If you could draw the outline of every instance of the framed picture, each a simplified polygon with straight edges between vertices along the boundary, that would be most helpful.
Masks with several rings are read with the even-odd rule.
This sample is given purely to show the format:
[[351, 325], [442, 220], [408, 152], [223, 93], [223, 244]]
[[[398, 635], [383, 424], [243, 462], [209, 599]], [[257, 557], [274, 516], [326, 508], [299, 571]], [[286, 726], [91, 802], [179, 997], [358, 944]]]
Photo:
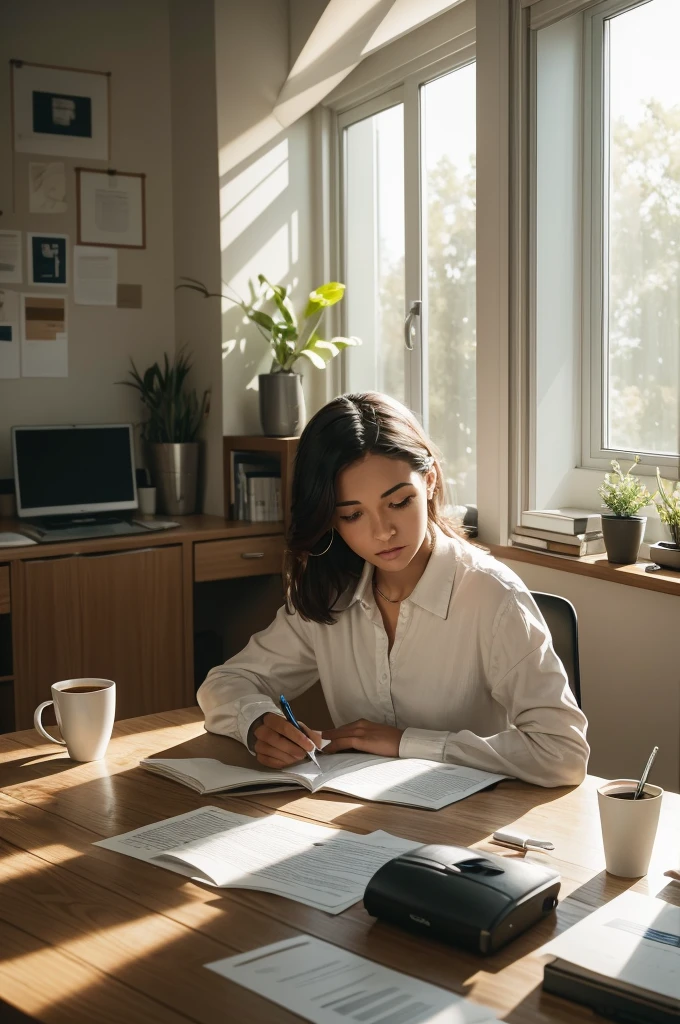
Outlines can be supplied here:
[[109, 160], [110, 102], [110, 73], [86, 71], [11, 60], [11, 77], [14, 148], [16, 152], [47, 154], [80, 159]]
[[78, 244], [126, 248], [146, 248], [145, 217], [145, 175], [111, 170], [98, 170], [76, 167], [76, 179]]
[[42, 233], [27, 233], [28, 265], [29, 270], [28, 279], [29, 284], [34, 285], [63, 287], [67, 286], [67, 262], [68, 236]]

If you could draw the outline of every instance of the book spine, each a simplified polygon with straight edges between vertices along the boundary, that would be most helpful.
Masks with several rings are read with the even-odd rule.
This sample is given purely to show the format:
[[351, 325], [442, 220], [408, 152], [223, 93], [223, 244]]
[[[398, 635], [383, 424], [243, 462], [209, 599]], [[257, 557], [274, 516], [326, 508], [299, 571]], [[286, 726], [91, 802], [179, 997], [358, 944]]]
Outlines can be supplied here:
[[541, 538], [545, 540], [571, 544], [578, 546], [585, 541], [597, 540], [603, 536], [601, 531], [573, 535], [565, 534], [561, 534], [553, 531], [530, 527], [524, 527], [518, 524], [513, 531], [517, 534], [524, 536]]
[[248, 503], [247, 480], [245, 474], [245, 469], [242, 464], [238, 466], [238, 479], [239, 483], [238, 494], [238, 509], [237, 518], [240, 520], [246, 520], [249, 518], [248, 509]]
[[562, 534], [574, 535], [587, 532], [587, 523], [585, 519], [566, 519], [554, 518], [523, 512], [521, 515], [521, 525], [525, 527], [546, 530]]
[[525, 547], [532, 549], [547, 550], [548, 545], [548, 541], [535, 537], [529, 537], [513, 533], [509, 536], [513, 546]]

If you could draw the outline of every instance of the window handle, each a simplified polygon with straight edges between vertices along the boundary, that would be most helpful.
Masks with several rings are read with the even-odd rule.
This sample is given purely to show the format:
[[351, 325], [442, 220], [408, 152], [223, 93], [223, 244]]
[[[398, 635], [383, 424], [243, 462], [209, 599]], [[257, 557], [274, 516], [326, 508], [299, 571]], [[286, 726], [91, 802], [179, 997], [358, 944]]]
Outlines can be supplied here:
[[421, 316], [421, 312], [422, 304], [421, 300], [415, 300], [411, 303], [409, 311], [404, 321], [404, 342], [407, 350], [412, 351], [414, 350], [412, 333], [414, 324], [413, 323], [414, 319]]

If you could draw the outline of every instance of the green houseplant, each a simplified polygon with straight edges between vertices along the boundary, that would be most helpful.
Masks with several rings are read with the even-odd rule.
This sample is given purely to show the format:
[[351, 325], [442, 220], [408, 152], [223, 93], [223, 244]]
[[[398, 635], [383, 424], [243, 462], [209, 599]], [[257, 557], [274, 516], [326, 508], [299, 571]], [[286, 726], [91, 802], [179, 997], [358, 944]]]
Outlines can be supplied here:
[[142, 426], [142, 437], [146, 444], [153, 482], [158, 489], [160, 510], [171, 515], [187, 515], [195, 511], [196, 505], [199, 450], [197, 436], [208, 407], [208, 391], [199, 399], [195, 390], [187, 388], [187, 377], [192, 365], [188, 356], [180, 350], [171, 362], [166, 353], [162, 366], [157, 362], [140, 374], [131, 358], [130, 380], [119, 382], [136, 390], [148, 415]]
[[604, 507], [609, 509], [609, 513], [602, 513], [603, 534], [608, 560], [613, 563], [626, 564], [634, 563], [637, 559], [646, 523], [646, 517], [638, 516], [638, 512], [651, 503], [652, 497], [647, 488], [631, 471], [640, 461], [638, 454], [625, 475], [616, 459], [611, 462], [613, 472], [606, 472], [603, 483], [597, 490], [602, 498]]
[[650, 558], [658, 564], [676, 570], [680, 570], [680, 482], [672, 483], [668, 480], [665, 487], [657, 466], [657, 493], [654, 497], [654, 503], [661, 520], [668, 528], [672, 539], [671, 543], [663, 541], [650, 545]]
[[[202, 282], [184, 276], [177, 287], [195, 290], [207, 298], [215, 297], [226, 298], [240, 308], [248, 320], [255, 325], [270, 347], [272, 355], [270, 372], [258, 375], [261, 423], [266, 436], [299, 436], [305, 422], [304, 398], [298, 366], [306, 361], [321, 370], [344, 349], [361, 343], [359, 338], [337, 336], [325, 340], [320, 333], [321, 324], [327, 310], [343, 299], [346, 286], [339, 282], [328, 282], [314, 289], [309, 295], [303, 311], [297, 316], [290, 300], [289, 289], [272, 283], [261, 273], [258, 277], [259, 292], [251, 284], [251, 302], [220, 293], [211, 293]], [[262, 305], [269, 307], [269, 311], [258, 307]]]

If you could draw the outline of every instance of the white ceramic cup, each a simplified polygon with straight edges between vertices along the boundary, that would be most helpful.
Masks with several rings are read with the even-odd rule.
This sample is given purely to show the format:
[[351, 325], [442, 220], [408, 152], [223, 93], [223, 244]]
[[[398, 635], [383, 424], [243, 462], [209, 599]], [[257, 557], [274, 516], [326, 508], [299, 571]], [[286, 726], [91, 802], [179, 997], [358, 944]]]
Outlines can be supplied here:
[[[70, 757], [75, 761], [88, 762], [103, 758], [111, 736], [115, 714], [115, 682], [105, 679], [83, 678], [60, 681], [51, 686], [52, 699], [39, 705], [34, 714], [34, 724], [37, 731], [48, 741], [66, 746]], [[43, 727], [41, 719], [43, 710], [53, 703], [57, 721], [63, 740], [52, 736]]]
[[638, 781], [626, 779], [609, 781], [598, 789], [598, 800], [607, 872], [622, 877], [641, 877], [647, 873], [657, 830], [663, 791], [660, 787], [646, 784], [644, 790], [645, 797], [637, 800], [619, 798], [616, 794], [634, 793]]
[[156, 512], [156, 487], [137, 487], [139, 511], [142, 515], [149, 516], [153, 516]]

